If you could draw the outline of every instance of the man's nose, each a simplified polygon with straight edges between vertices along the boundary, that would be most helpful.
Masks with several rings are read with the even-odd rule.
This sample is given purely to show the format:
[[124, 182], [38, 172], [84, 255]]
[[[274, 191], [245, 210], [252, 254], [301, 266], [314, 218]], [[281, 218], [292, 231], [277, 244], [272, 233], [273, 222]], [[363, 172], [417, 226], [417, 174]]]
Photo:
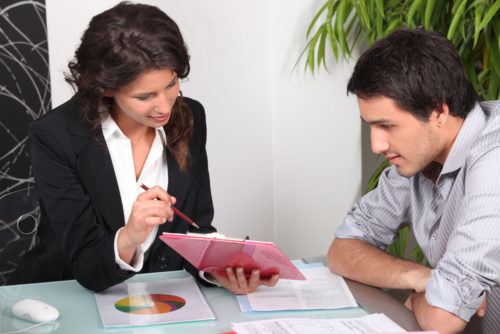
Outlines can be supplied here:
[[387, 139], [383, 132], [375, 129], [371, 129], [371, 145], [372, 151], [376, 154], [384, 153], [385, 152], [389, 150], [389, 144]]

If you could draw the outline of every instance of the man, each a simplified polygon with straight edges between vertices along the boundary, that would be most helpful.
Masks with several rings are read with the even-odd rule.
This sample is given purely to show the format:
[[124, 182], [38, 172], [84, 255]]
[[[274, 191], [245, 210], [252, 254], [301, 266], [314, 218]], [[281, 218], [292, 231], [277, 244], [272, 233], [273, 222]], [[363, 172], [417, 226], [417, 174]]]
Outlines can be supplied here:
[[[329, 250], [328, 263], [332, 271], [349, 278], [379, 287], [414, 290], [405, 304], [413, 311], [420, 326], [426, 330], [436, 330], [442, 333], [458, 333], [474, 323], [482, 333], [499, 333], [500, 327], [500, 176], [500, 100], [478, 104], [478, 95], [466, 78], [459, 58], [452, 44], [438, 32], [397, 30], [377, 42], [359, 58], [346, 90], [357, 95], [361, 118], [370, 126], [372, 151], [377, 154], [383, 153], [393, 165], [382, 173], [377, 188], [362, 198], [348, 214]], [[431, 267], [396, 258], [383, 250], [397, 239], [397, 230], [409, 224]]]

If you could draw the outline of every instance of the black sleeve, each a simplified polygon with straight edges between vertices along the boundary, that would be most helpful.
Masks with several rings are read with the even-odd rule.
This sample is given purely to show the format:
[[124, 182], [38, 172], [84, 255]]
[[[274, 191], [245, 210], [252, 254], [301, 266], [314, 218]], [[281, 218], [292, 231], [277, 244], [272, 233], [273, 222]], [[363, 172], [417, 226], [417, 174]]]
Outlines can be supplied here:
[[44, 231], [42, 236], [47, 258], [40, 258], [40, 270], [55, 271], [62, 269], [51, 267], [51, 255], [60, 254], [64, 257], [67, 269], [76, 280], [85, 287], [99, 292], [130, 277], [135, 273], [121, 271], [114, 261], [114, 232], [106, 229], [101, 218], [96, 216], [92, 206], [92, 201], [81, 182], [77, 169], [78, 160], [70, 145], [63, 118], [52, 117], [32, 123], [29, 133], [31, 156], [33, 172], [40, 195], [40, 202], [43, 213], [40, 230]]

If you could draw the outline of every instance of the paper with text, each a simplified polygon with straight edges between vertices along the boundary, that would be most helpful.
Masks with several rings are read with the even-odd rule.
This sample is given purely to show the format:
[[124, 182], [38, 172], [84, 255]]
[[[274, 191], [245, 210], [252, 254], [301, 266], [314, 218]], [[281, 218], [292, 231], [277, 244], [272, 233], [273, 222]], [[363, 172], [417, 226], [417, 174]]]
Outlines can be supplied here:
[[[358, 306], [354, 298], [347, 285], [342, 277], [333, 273], [326, 267], [318, 267], [314, 268], [306, 268], [300, 269], [306, 278], [306, 281], [284, 280], [280, 280], [275, 287], [266, 287], [262, 286], [255, 292], [238, 298], [242, 311], [265, 311], [288, 310], [329, 309], [336, 309], [354, 307]], [[245, 301], [245, 297], [248, 298], [248, 302], [250, 309], [241, 306]]]
[[377, 333], [401, 333], [406, 331], [383, 314], [373, 314], [362, 317], [343, 319], [318, 319], [296, 318], [284, 318], [259, 321], [235, 323], [232, 324], [232, 329], [239, 334], [289, 334], [304, 333], [327, 334], [354, 334]]

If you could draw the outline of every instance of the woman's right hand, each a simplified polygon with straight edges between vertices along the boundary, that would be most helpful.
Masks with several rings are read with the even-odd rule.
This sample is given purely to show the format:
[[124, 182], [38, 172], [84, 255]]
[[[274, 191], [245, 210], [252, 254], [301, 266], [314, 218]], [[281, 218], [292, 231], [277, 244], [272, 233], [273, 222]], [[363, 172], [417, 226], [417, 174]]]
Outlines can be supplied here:
[[174, 212], [172, 208], [176, 201], [175, 197], [170, 196], [161, 186], [156, 186], [138, 195], [136, 200], [133, 204], [131, 213], [128, 222], [120, 231], [117, 241], [118, 252], [121, 259], [130, 264], [133, 257], [138, 246], [144, 242], [153, 229], [157, 226], [173, 219]]

